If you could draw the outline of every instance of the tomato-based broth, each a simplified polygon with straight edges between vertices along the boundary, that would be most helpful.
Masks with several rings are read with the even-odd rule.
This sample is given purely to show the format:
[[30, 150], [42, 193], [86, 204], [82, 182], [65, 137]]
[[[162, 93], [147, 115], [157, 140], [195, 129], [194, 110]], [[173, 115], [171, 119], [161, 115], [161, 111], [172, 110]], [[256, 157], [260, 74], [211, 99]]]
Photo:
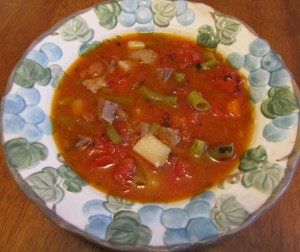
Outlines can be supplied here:
[[170, 34], [150, 33], [143, 33], [120, 36], [104, 41], [98, 46], [79, 58], [69, 69], [55, 92], [51, 115], [56, 143], [64, 161], [91, 185], [110, 195], [140, 202], [171, 202], [192, 197], [216, 185], [223, 180], [235, 169], [241, 156], [249, 146], [252, 139], [254, 124], [254, 108], [251, 102], [245, 79], [218, 54], [215, 50], [201, 47], [191, 40]]

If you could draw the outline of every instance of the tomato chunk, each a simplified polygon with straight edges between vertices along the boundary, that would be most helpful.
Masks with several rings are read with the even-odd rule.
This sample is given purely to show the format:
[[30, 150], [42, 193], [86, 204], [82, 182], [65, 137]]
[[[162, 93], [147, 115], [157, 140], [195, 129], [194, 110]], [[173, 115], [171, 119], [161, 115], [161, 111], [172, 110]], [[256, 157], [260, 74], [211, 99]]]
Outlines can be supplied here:
[[180, 69], [183, 69], [189, 65], [194, 64], [201, 63], [202, 59], [200, 53], [194, 48], [188, 46], [184, 46], [177, 49], [163, 56], [160, 61], [164, 64], [168, 64], [174, 66], [179, 66]]
[[114, 72], [114, 73], [107, 76], [106, 80], [111, 87], [118, 93], [123, 93], [121, 94], [128, 92], [133, 81], [133, 77], [131, 73], [125, 72], [127, 73], [121, 72]]
[[113, 153], [115, 152], [115, 148], [114, 144], [110, 141], [108, 137], [103, 136], [99, 138], [95, 141], [95, 145], [94, 148], [95, 152], [108, 153]]
[[124, 159], [118, 163], [114, 169], [114, 176], [115, 180], [120, 186], [121, 187], [126, 190], [129, 189], [130, 186], [134, 178], [134, 175], [136, 168], [135, 162], [130, 158], [126, 158]]
[[175, 159], [174, 162], [174, 170], [176, 178], [179, 179], [185, 177], [190, 177], [190, 166], [186, 161], [178, 159]]
[[241, 86], [243, 81], [241, 77], [236, 73], [234, 72], [232, 72], [216, 78], [212, 81], [213, 85], [233, 95], [236, 95], [242, 91], [242, 90]]
[[114, 165], [115, 164], [115, 160], [113, 156], [109, 154], [104, 154], [106, 155], [103, 155], [95, 159], [95, 161], [91, 164], [91, 168], [95, 169], [98, 168], [108, 168]]

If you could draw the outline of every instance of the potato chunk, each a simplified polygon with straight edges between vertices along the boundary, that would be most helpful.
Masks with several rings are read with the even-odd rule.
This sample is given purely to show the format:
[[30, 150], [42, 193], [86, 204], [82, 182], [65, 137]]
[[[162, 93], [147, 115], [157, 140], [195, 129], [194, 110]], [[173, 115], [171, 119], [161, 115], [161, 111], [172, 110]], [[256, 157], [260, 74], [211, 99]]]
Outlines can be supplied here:
[[146, 64], [151, 64], [155, 62], [158, 57], [157, 53], [154, 51], [150, 49], [141, 49], [139, 50], [135, 50], [131, 52], [130, 51], [129, 58], [132, 59], [136, 59], [141, 61]]
[[132, 50], [144, 49], [145, 47], [145, 43], [141, 41], [129, 41], [128, 44], [128, 48]]
[[151, 163], [156, 167], [160, 167], [163, 166], [169, 155], [171, 151], [170, 147], [169, 147], [154, 136], [149, 134], [150, 135], [146, 135], [143, 137], [137, 142], [133, 148], [133, 152], [134, 151], [143, 157]]

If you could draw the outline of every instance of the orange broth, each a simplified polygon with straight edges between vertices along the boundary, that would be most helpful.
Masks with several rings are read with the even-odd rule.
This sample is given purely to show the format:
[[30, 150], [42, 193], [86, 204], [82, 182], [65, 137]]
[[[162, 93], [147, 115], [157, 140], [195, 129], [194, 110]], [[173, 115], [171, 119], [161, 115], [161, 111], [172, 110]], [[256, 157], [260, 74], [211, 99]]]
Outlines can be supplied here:
[[[66, 163], [92, 186], [110, 195], [140, 202], [172, 202], [189, 198], [215, 186], [235, 169], [241, 156], [249, 146], [252, 139], [254, 124], [254, 108], [250, 99], [245, 79], [218, 54], [212, 49], [204, 48], [185, 38], [169, 34], [145, 33], [120, 36], [103, 42], [94, 49], [78, 59], [69, 69], [55, 92], [51, 114], [56, 144]], [[157, 166], [132, 149], [143, 136], [151, 134], [171, 150], [162, 166]], [[189, 103], [188, 96], [193, 90], [208, 102], [209, 108], [204, 111], [198, 111]], [[142, 94], [141, 86], [161, 96], [176, 97], [176, 104], [170, 105], [158, 100], [152, 100]], [[103, 118], [103, 108], [98, 102], [111, 102], [114, 106], [111, 122]], [[203, 154], [195, 155], [192, 147], [195, 139], [199, 139], [204, 145]], [[176, 131], [175, 137], [176, 141], [171, 142], [159, 133], [161, 129]], [[232, 152], [229, 157], [214, 158], [212, 150]], [[150, 53], [150, 61], [134, 56], [136, 51]], [[118, 139], [112, 140], [108, 132], [109, 124], [117, 133]], [[134, 42], [130, 48], [128, 41]]]

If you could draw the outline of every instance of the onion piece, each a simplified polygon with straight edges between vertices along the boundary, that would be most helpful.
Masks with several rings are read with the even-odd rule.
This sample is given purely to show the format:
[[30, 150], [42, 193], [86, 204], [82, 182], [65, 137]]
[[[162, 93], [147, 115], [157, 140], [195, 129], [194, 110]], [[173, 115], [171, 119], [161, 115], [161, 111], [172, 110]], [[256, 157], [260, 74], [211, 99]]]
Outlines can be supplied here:
[[156, 76], [157, 76], [161, 79], [162, 79], [164, 83], [168, 81], [172, 75], [172, 74], [174, 70], [171, 68], [158, 68], [158, 70], [157, 68], [155, 72]]
[[118, 106], [119, 105], [110, 101], [105, 100], [99, 97], [97, 107], [98, 115], [98, 119], [100, 120], [104, 119], [106, 121], [111, 124], [114, 121], [116, 113]]
[[100, 62], [95, 62], [87, 68], [83, 70], [80, 74], [80, 77], [83, 79], [94, 78], [100, 76], [104, 71], [104, 65]]
[[82, 82], [83, 85], [89, 90], [93, 93], [96, 93], [100, 88], [108, 86], [107, 85], [107, 83], [104, 77], [97, 77], [99, 78], [88, 79]]
[[158, 131], [158, 137], [161, 141], [165, 142], [168, 146], [173, 147], [180, 141], [180, 134], [178, 129], [174, 129], [165, 127], [160, 127]]
[[148, 123], [144, 122], [140, 122], [138, 126], [138, 129], [140, 133], [141, 137], [142, 137], [148, 134], [149, 133], [149, 129], [150, 125]]
[[78, 135], [75, 145], [75, 148], [84, 149], [92, 144], [92, 138], [91, 138], [87, 136], [82, 135]]

